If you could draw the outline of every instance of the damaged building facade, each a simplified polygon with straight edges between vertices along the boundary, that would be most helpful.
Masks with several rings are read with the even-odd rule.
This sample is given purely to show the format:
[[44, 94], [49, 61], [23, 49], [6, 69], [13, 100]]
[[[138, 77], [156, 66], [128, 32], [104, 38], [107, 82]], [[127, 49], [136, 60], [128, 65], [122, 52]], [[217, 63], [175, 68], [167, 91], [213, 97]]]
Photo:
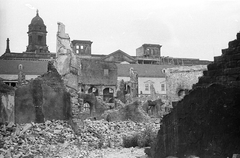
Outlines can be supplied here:
[[[58, 73], [62, 76], [63, 82], [67, 89], [67, 90], [72, 89], [77, 92], [92, 93], [96, 96], [100, 96], [105, 102], [113, 102], [117, 92], [117, 81], [123, 80], [128, 83], [126, 88], [130, 93], [132, 97], [143, 96], [147, 96], [151, 94], [151, 87], [154, 87], [156, 93], [162, 96], [166, 96], [166, 88], [165, 75], [161, 70], [181, 65], [196, 65], [209, 63], [209, 61], [190, 59], [179, 59], [175, 59], [165, 58], [161, 56], [161, 45], [157, 44], [145, 44], [136, 50], [136, 56], [131, 56], [120, 50], [118, 50], [108, 55], [102, 55], [92, 54], [92, 41], [86, 40], [70, 40], [70, 37], [65, 32], [65, 26], [61, 23], [58, 24], [57, 42], [57, 48], [56, 53], [50, 52], [48, 49], [46, 38], [47, 34], [47, 28], [38, 12], [31, 22], [28, 27], [28, 45], [26, 51], [20, 53], [10, 52], [10, 46], [9, 39], [7, 39], [7, 45], [5, 53], [0, 58], [1, 62], [0, 73], [0, 77], [3, 82], [13, 87], [22, 85], [23, 80], [25, 84], [32, 82], [32, 81], [45, 73], [51, 72], [51, 69], [48, 64], [49, 61], [55, 61], [54, 65], [57, 69]], [[76, 112], [78, 104], [76, 102], [78, 94], [74, 93], [72, 98], [75, 98], [70, 102], [74, 103]], [[43, 81], [40, 81], [42, 86]]]
[[78, 58], [81, 62], [81, 67], [79, 71], [78, 81], [79, 87], [79, 91], [86, 93], [92, 93], [96, 96], [100, 96], [105, 102], [109, 102], [113, 103], [116, 96], [117, 76], [117, 68], [116, 64], [112, 63], [108, 63], [101, 61], [97, 60], [85, 59]]
[[15, 94], [14, 89], [13, 87], [7, 85], [0, 80], [0, 123], [10, 122], [14, 123], [15, 122], [15, 118], [14, 101]]
[[165, 73], [166, 81], [166, 97], [168, 101], [170, 106], [172, 107], [172, 103], [179, 101], [187, 94], [188, 94], [190, 90], [191, 90], [193, 85], [197, 83], [200, 77], [203, 76], [203, 72], [207, 70], [207, 65], [197, 65], [193, 66], [185, 66], [170, 68], [163, 69], [163, 73]]
[[[0, 69], [1, 81], [7, 86], [15, 87], [16, 94], [12, 112], [17, 111], [14, 115], [13, 119], [19, 123], [23, 123], [31, 121], [42, 122], [46, 119], [68, 119], [71, 117], [77, 116], [79, 112], [78, 93], [83, 91], [86, 93], [97, 93], [106, 101], [112, 101], [116, 94], [117, 74], [116, 64], [106, 63], [94, 60], [82, 61], [72, 48], [72, 46], [69, 35], [65, 33], [65, 27], [63, 23], [58, 23], [57, 42], [57, 52], [52, 59], [52, 55], [48, 50], [46, 44], [46, 28], [37, 11], [37, 16], [33, 18], [29, 27], [29, 45], [26, 52], [22, 53], [11, 53], [9, 46], [9, 40], [7, 40], [7, 47], [6, 51], [2, 56], [0, 60], [2, 65]], [[8, 108], [8, 102], [0, 105], [2, 109]], [[1, 116], [5, 116], [6, 110], [1, 110]], [[39, 32], [43, 31], [40, 36]], [[21, 84], [23, 80], [25, 84]], [[59, 105], [56, 109], [55, 105]], [[69, 108], [71, 104], [71, 111]], [[7, 117], [5, 119], [1, 119], [3, 122]], [[10, 114], [9, 111], [7, 116]]]
[[[130, 80], [129, 72], [132, 67], [138, 74], [138, 94], [146, 95], [150, 94], [149, 88], [152, 83], [157, 93], [165, 95], [164, 89], [166, 89], [166, 83], [164, 82], [165, 78], [161, 71], [166, 68], [173, 67], [181, 65], [187, 66], [194, 65], [206, 65], [210, 63], [210, 61], [196, 59], [186, 58], [179, 58], [165, 57], [161, 55], [161, 45], [157, 44], [144, 44], [135, 50], [136, 56], [131, 56], [121, 50], [117, 50], [107, 55], [100, 55], [92, 53], [92, 46], [93, 42], [89, 40], [74, 40], [70, 41], [72, 49], [77, 58], [86, 59], [97, 60], [99, 61], [93, 62], [93, 68], [96, 63], [100, 64], [107, 65], [106, 63], [110, 63], [108, 67], [113, 67], [113, 63], [117, 64], [117, 79], [120, 80], [125, 78], [126, 82]], [[48, 51], [48, 48], [46, 39], [47, 35], [47, 27], [37, 11], [36, 15], [32, 20], [28, 27], [28, 45], [26, 50], [22, 53], [16, 53], [10, 51], [10, 47], [9, 38], [7, 41], [7, 45], [5, 53], [0, 57], [0, 60], [8, 60], [9, 63], [13, 60], [18, 60], [23, 62], [17, 62], [23, 65], [23, 73], [27, 68], [32, 69], [32, 75], [36, 75], [31, 78], [35, 78], [40, 75], [36, 69], [38, 68], [25, 63], [32, 61], [37, 61], [44, 66], [39, 67], [45, 67], [44, 71], [46, 72], [47, 62], [39, 62], [42, 61], [48, 61], [56, 59], [56, 53]], [[12, 82], [16, 82], [16, 80], [8, 77], [3, 76], [5, 72], [1, 72], [3, 70], [0, 70], [0, 77], [7, 83], [14, 86], [16, 83], [9, 83]], [[81, 86], [86, 85], [85, 87], [92, 86], [97, 84], [96, 80], [92, 83], [88, 83], [84, 84], [79, 83]], [[105, 71], [105, 73], [112, 71], [113, 68], [108, 68], [102, 71]], [[13, 72], [9, 71], [11, 72], [10, 76], [19, 74], [17, 72]], [[30, 79], [26, 70], [26, 80]], [[111, 82], [109, 88], [113, 89]], [[102, 85], [101, 84], [100, 78], [98, 85]], [[150, 70], [158, 68], [153, 72]], [[104, 85], [105, 87], [107, 82], [105, 82]], [[84, 89], [85, 92], [89, 90]], [[114, 94], [116, 93], [114, 89]]]

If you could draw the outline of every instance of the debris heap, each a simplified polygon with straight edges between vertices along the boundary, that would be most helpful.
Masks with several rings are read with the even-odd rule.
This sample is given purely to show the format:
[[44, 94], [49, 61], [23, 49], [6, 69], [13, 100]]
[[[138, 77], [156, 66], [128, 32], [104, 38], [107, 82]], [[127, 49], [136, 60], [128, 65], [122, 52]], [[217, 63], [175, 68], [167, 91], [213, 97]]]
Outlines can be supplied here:
[[0, 129], [0, 157], [37, 157], [72, 157], [70, 158], [79, 157], [87, 157], [91, 151], [95, 149], [106, 148], [110, 147], [111, 148], [122, 147], [123, 137], [130, 135], [137, 132], [143, 131], [148, 125], [155, 131], [159, 130], [159, 124], [157, 123], [148, 124], [144, 123], [136, 123], [131, 121], [117, 122], [109, 122], [101, 120], [97, 121], [85, 120], [84, 125], [80, 132], [81, 133], [76, 134], [71, 127], [66, 121], [53, 120], [42, 123], [12, 124], [2, 125]]

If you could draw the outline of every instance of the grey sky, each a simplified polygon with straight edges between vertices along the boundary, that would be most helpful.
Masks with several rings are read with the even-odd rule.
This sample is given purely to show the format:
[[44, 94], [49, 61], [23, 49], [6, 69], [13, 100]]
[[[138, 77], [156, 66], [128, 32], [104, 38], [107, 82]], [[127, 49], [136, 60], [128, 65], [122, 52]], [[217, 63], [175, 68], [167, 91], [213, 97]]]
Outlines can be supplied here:
[[36, 9], [39, 9], [39, 14], [47, 27], [47, 44], [51, 52], [55, 52], [57, 26], [57, 22], [65, 23], [66, 31], [70, 36], [71, 40], [93, 40], [92, 49], [92, 54], [109, 54], [119, 49], [131, 55], [136, 55], [136, 49], [145, 43], [162, 44], [162, 56], [189, 58], [196, 58], [212, 60], [214, 56], [221, 55], [221, 49], [227, 48], [228, 42], [235, 39], [236, 33], [240, 31], [240, 0], [176, 0], [37, 0], [0, 0], [0, 55], [5, 52], [6, 44], [6, 38], [10, 38], [10, 48], [12, 52], [21, 52], [25, 51], [28, 44], [28, 35], [27, 37], [28, 26], [33, 18], [36, 14]]

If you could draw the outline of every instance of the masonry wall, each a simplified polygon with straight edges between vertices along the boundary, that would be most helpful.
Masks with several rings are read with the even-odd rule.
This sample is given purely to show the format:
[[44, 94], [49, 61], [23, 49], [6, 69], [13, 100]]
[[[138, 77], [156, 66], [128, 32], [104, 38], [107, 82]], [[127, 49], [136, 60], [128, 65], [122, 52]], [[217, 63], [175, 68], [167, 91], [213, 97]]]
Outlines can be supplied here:
[[177, 105], [173, 111], [163, 119], [161, 129], [158, 134], [157, 143], [155, 146], [154, 158], [164, 158], [168, 156], [176, 156], [180, 158], [186, 157], [190, 155], [195, 155], [204, 158], [221, 158], [232, 157], [232, 154], [240, 152], [240, 122], [238, 121], [240, 118], [240, 89], [227, 87], [219, 84], [214, 84], [208, 87], [203, 87], [195, 89], [181, 101], [177, 103]]
[[207, 65], [198, 65], [194, 66], [180, 66], [182, 67], [171, 68], [165, 69], [166, 79], [166, 93], [167, 97], [170, 102], [175, 102], [180, 100], [184, 97], [180, 94], [180, 91], [185, 90], [190, 90], [192, 89], [192, 85], [196, 84], [201, 76], [203, 75], [203, 71], [207, 70]]
[[177, 102], [177, 106], [173, 108], [172, 112], [163, 118], [161, 127], [158, 135], [156, 144], [152, 145], [152, 154], [154, 158], [164, 158], [168, 156], [176, 156], [180, 158], [189, 156], [190, 155], [195, 155], [202, 158], [221, 158], [232, 157], [233, 154], [240, 153], [240, 129], [239, 131], [240, 124], [238, 120], [240, 119], [240, 64], [240, 33], [238, 33], [236, 40], [229, 42], [229, 48], [223, 50], [222, 55], [214, 58], [214, 62], [208, 65], [208, 70], [203, 72], [203, 75], [196, 84], [193, 85], [193, 90], [180, 101]]
[[14, 94], [15, 96], [14, 90], [13, 88], [8, 86], [1, 82], [0, 83], [0, 123], [11, 122], [15, 123], [14, 122]]
[[200, 86], [204, 86], [214, 82], [229, 85], [235, 86], [239, 86], [240, 84], [240, 33], [237, 33], [237, 39], [234, 40], [229, 42], [228, 47], [227, 49], [223, 49], [222, 51], [222, 55], [220, 56], [214, 57], [214, 62], [208, 65], [208, 71], [204, 71], [204, 76], [201, 77], [196, 85], [193, 86], [197, 87]]
[[71, 118], [70, 94], [66, 90], [60, 75], [56, 72], [49, 72], [40, 77], [33, 80], [28, 84], [20, 87], [16, 90], [15, 109], [15, 119], [16, 123], [39, 122], [44, 122], [44, 120], [50, 120], [54, 119], [67, 120]]

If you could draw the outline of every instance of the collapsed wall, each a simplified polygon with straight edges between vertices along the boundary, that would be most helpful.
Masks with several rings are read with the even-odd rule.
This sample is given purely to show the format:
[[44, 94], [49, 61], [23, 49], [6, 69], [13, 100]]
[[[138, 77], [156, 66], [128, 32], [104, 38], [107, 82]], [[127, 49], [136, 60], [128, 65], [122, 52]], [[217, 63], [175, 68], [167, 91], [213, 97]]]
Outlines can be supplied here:
[[14, 98], [15, 94], [14, 92], [14, 88], [7, 85], [1, 81], [0, 82], [0, 124], [3, 123], [7, 122], [10, 123], [10, 122], [14, 123]]
[[144, 110], [142, 109], [141, 104], [138, 100], [116, 110], [106, 111], [106, 117], [105, 119], [110, 122], [117, 121], [125, 121], [130, 120], [136, 122], [149, 122], [150, 118]]
[[81, 61], [76, 59], [77, 58], [73, 51], [72, 46], [71, 48], [71, 43], [69, 35], [65, 32], [65, 26], [63, 23], [59, 22], [58, 23], [57, 42], [56, 59], [54, 63], [54, 65], [61, 76], [64, 82], [64, 87], [65, 85], [67, 90], [70, 94], [70, 101], [72, 117], [71, 119], [72, 123], [72, 125], [76, 126], [80, 126], [76, 124], [81, 123], [79, 119], [79, 111], [80, 113], [78, 106], [79, 106], [78, 99], [78, 81], [79, 71], [78, 66], [82, 64], [78, 63]]
[[176, 102], [182, 99], [185, 95], [185, 93], [192, 89], [192, 86], [198, 82], [198, 78], [202, 76], [203, 75], [203, 71], [206, 71], [207, 69], [207, 65], [196, 65], [194, 66], [184, 66], [172, 68], [168, 68], [164, 70], [164, 71], [166, 78], [166, 92], [167, 98], [172, 104], [172, 102]]
[[61, 77], [54, 67], [51, 68], [51, 62], [49, 65], [48, 72], [39, 77], [35, 79], [30, 81], [28, 84], [18, 87], [15, 92], [15, 123], [21, 123], [36, 122], [40, 123], [46, 120], [58, 119], [61, 120], [68, 120], [71, 116], [70, 96], [65, 87], [63, 81]]
[[240, 119], [240, 70], [240, 33], [238, 33], [236, 40], [229, 42], [229, 49], [224, 49], [222, 55], [214, 58], [214, 62], [208, 65], [208, 71], [203, 71], [203, 75], [199, 80], [199, 82], [194, 85], [194, 89], [180, 101], [177, 104], [173, 109], [171, 113], [167, 115], [163, 118], [161, 127], [157, 139], [156, 144], [152, 145], [151, 149], [152, 157], [157, 158], [164, 158], [168, 156], [186, 157], [190, 155], [195, 155], [204, 158], [217, 157], [215, 158], [231, 157], [235, 153], [240, 153], [240, 129], [239, 131], [240, 124], [238, 120]]

